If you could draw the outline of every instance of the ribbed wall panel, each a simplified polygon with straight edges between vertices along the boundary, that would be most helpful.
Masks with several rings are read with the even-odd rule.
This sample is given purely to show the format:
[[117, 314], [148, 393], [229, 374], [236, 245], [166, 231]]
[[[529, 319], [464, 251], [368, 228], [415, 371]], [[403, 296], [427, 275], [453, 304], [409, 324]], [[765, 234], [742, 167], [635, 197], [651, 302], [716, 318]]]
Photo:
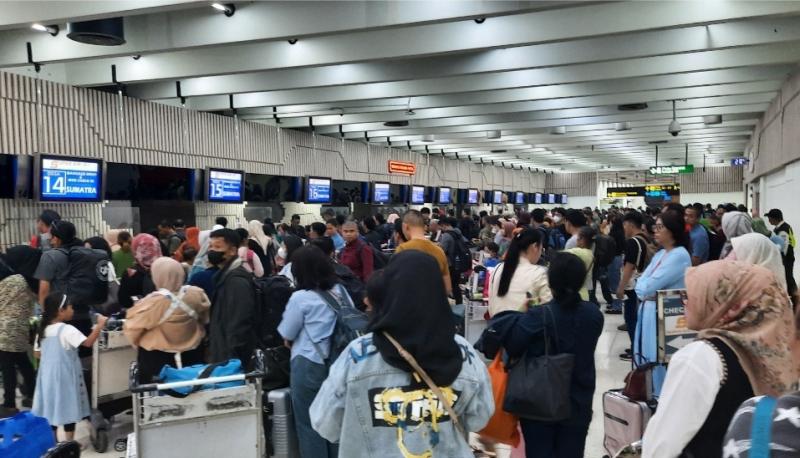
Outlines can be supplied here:
[[78, 238], [86, 238], [97, 235], [101, 235], [111, 229], [103, 220], [102, 213], [103, 205], [98, 203], [79, 203], [75, 204], [57, 203], [40, 203], [29, 200], [0, 199], [0, 252], [11, 246], [28, 242], [36, 230], [35, 223], [41, 211], [47, 208], [54, 209], [65, 219], [75, 223]]
[[594, 196], [597, 192], [597, 172], [586, 172], [582, 173], [547, 174], [545, 185], [546, 192], [559, 194], [565, 193], [571, 196]]
[[244, 221], [244, 206], [240, 205], [236, 205], [212, 203], [207, 203], [203, 202], [195, 204], [196, 214], [196, 224], [202, 228], [211, 228], [214, 224], [215, 217], [225, 216], [229, 221], [229, 227], [237, 227], [237, 221]]
[[677, 181], [680, 185], [681, 193], [708, 193], [737, 192], [743, 190], [744, 182], [744, 167], [708, 167], [704, 173], [701, 169], [695, 169], [694, 174], [680, 174]]

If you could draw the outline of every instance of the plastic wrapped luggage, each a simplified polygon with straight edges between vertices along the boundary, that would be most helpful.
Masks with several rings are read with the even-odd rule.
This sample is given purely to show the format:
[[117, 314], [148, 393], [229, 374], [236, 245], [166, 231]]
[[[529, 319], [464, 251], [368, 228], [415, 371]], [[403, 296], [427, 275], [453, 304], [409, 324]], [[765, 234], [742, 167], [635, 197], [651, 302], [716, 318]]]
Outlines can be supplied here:
[[21, 412], [12, 417], [0, 420], [0, 456], [4, 458], [25, 458], [42, 456], [50, 447], [56, 444], [48, 422], [45, 418], [35, 416], [30, 412]]
[[267, 456], [274, 458], [296, 458], [300, 456], [292, 412], [290, 390], [289, 388], [282, 388], [268, 392], [263, 403], [264, 416], [263, 420], [266, 439]]
[[621, 450], [627, 446], [642, 439], [645, 429], [654, 411], [648, 403], [633, 401], [624, 396], [620, 390], [612, 390], [603, 394], [604, 432], [604, 447], [609, 456], [614, 457]]

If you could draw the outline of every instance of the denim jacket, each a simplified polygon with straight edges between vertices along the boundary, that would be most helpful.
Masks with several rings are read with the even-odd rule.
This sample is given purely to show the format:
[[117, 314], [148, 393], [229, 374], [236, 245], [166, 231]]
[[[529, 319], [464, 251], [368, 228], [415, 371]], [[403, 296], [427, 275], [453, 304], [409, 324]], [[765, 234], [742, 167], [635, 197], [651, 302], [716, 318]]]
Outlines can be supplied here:
[[[461, 458], [473, 455], [465, 439], [461, 438], [445, 409], [423, 381], [417, 382], [412, 375], [387, 364], [372, 343], [372, 333], [353, 340], [331, 367], [328, 378], [323, 384], [310, 409], [310, 417], [313, 428], [325, 439], [339, 443], [339, 456], [350, 458], [362, 457], [399, 458], [410, 456], [423, 456], [427, 453], [438, 458]], [[484, 427], [494, 412], [494, 404], [491, 383], [486, 366], [464, 338], [456, 335], [456, 341], [462, 350], [463, 364], [461, 372], [451, 386], [442, 388], [443, 394], [454, 399], [454, 409], [466, 431], [478, 431]]]

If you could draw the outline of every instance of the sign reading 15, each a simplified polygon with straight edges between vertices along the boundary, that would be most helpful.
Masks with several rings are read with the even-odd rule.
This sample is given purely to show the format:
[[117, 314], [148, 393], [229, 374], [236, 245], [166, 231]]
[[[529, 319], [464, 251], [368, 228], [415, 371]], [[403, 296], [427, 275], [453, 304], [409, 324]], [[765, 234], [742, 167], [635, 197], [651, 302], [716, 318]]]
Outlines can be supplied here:
[[211, 197], [222, 197], [224, 194], [224, 186], [222, 182], [218, 182], [216, 181], [211, 183]]
[[47, 194], [66, 194], [67, 189], [66, 182], [66, 177], [63, 173], [58, 175], [47, 175], [43, 176], [45, 188], [44, 193]]

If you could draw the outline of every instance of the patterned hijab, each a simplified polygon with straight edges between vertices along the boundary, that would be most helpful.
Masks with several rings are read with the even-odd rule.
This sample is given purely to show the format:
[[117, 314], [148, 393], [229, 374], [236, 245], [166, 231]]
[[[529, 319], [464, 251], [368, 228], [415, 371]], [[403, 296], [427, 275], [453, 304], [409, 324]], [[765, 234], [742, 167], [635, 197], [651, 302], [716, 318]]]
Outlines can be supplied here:
[[147, 270], [149, 270], [156, 259], [162, 255], [160, 242], [153, 235], [143, 233], [135, 236], [132, 242], [132, 250], [134, 258], [139, 265]]
[[791, 350], [796, 336], [791, 304], [785, 292], [769, 269], [739, 261], [713, 261], [700, 266], [687, 269], [686, 276], [687, 293], [691, 309], [697, 312], [699, 318], [698, 337], [705, 339], [716, 337], [725, 342], [735, 353], [749, 379], [755, 394], [778, 396], [790, 390], [798, 377]]
[[735, 211], [737, 212], [727, 212], [722, 216], [721, 223], [723, 232], [727, 239], [720, 254], [720, 259], [726, 258], [732, 249], [731, 239], [749, 233], [753, 232], [753, 226], [751, 217], [746, 213]]

